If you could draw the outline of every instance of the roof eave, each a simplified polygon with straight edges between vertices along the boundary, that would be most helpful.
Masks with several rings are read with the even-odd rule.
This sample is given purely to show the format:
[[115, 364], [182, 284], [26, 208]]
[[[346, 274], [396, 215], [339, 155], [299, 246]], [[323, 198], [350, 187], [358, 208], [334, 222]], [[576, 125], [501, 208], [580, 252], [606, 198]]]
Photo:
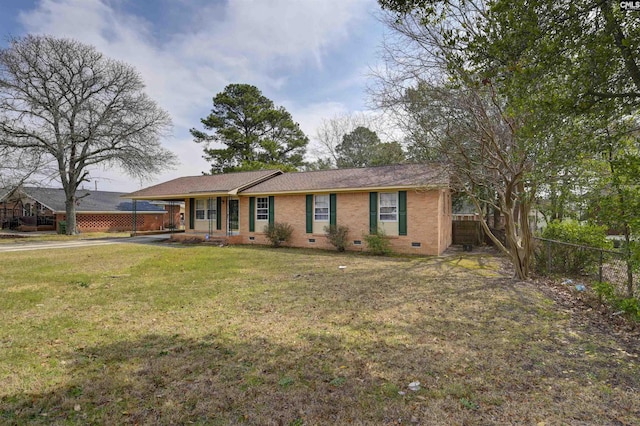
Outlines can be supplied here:
[[[96, 211], [90, 211], [84, 210], [86, 211], [76, 211], [76, 214], [131, 214], [135, 212], [132, 210], [118, 210]], [[157, 211], [146, 211], [136, 210], [135, 214], [166, 214], [169, 212], [163, 210]]]
[[283, 173], [281, 170], [274, 170], [273, 171], [237, 187], [231, 189], [227, 191], [197, 191], [179, 194], [170, 194], [150, 196], [141, 195], [139, 196], [131, 196], [129, 193], [120, 197], [125, 198], [135, 200], [163, 200], [182, 199], [191, 198], [195, 195], [202, 196], [233, 196], [237, 195], [245, 189], [256, 185]]
[[38, 199], [21, 188], [10, 191], [1, 198], [0, 197], [0, 202], [6, 202], [10, 201], [9, 195], [14, 195], [18, 193], [19, 193], [21, 194], [20, 199], [23, 195], [30, 199], [37, 202], [49, 210], [53, 212], [57, 212], [59, 210], [56, 210], [49, 206], [48, 204], [44, 203]]
[[283, 172], [279, 170], [275, 170], [271, 173], [265, 174], [265, 175], [241, 186], [233, 190], [233, 192], [229, 195], [237, 195], [245, 190], [257, 185], [274, 177], [283, 174]]
[[449, 188], [449, 184], [444, 183], [440, 184], [412, 185], [400, 185], [377, 187], [336, 188], [301, 189], [298, 190], [280, 191], [261, 191], [257, 192], [243, 191], [241, 195], [251, 196], [267, 194], [272, 195], [286, 195], [327, 192], [341, 193], [352, 192], [372, 192], [379, 191], [402, 190], [414, 190], [418, 191], [423, 190], [432, 190]]
[[231, 194], [228, 192], [219, 192], [221, 191], [214, 192], [210, 192], [205, 191], [201, 192], [194, 192], [178, 194], [152, 195], [154, 196], [147, 195], [133, 196], [126, 194], [121, 196], [121, 198], [136, 200], [159, 200], [163, 201], [182, 200], [196, 196], [225, 196]]

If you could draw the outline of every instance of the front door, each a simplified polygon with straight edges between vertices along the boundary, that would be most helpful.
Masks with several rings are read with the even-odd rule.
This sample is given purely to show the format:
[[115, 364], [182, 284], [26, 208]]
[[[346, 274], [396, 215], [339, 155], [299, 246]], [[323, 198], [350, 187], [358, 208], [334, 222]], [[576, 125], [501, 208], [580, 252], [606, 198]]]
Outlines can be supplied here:
[[239, 199], [229, 199], [228, 208], [228, 227], [230, 235], [237, 235], [239, 232]]

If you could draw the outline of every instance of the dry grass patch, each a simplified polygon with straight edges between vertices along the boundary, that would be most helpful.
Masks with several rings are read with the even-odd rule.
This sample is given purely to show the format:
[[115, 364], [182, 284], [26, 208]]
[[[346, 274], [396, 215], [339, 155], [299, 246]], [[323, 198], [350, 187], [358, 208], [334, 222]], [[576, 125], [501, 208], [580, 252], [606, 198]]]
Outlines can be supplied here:
[[[43, 253], [8, 253], [3, 256], [0, 345], [0, 421], [9, 424], [174, 424], [402, 424], [503, 424], [507, 423], [584, 424], [632, 424], [640, 422], [637, 392], [640, 382], [637, 348], [627, 346], [615, 336], [581, 322], [529, 283], [515, 283], [504, 275], [502, 260], [491, 255], [466, 255], [438, 258], [382, 258], [304, 250], [239, 247], [183, 247], [121, 245]], [[415, 380], [421, 383], [419, 391], [407, 388]]]

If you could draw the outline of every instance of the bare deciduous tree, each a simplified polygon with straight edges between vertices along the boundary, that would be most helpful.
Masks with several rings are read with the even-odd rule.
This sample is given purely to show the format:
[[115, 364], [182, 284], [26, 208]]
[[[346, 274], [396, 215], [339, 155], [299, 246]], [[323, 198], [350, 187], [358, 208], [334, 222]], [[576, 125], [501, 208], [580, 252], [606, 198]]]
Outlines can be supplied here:
[[5, 146], [0, 146], [0, 157], [2, 161], [0, 164], [0, 193], [6, 190], [11, 190], [21, 185], [34, 183], [37, 177], [41, 177], [42, 173], [38, 173], [46, 168], [43, 165], [40, 157], [37, 153], [27, 152], [16, 152]]
[[[511, 258], [516, 276], [523, 279], [529, 276], [532, 258], [532, 237], [528, 216], [537, 190], [535, 175], [544, 170], [545, 161], [552, 153], [548, 141], [535, 139], [523, 127], [527, 117], [503, 95], [496, 90], [493, 82], [476, 74], [465, 59], [464, 46], [451, 44], [447, 35], [462, 29], [470, 34], [474, 31], [471, 17], [482, 12], [476, 5], [470, 3], [451, 11], [446, 20], [437, 20], [426, 26], [419, 16], [409, 14], [388, 16], [386, 22], [397, 38], [386, 44], [385, 59], [388, 68], [379, 75], [378, 99], [380, 106], [394, 110], [414, 140], [422, 140], [450, 169], [455, 187], [469, 196], [482, 218], [482, 225], [495, 244]], [[504, 218], [504, 242], [490, 230], [484, 217], [487, 205], [496, 209]], [[456, 38], [465, 40], [464, 35]]]
[[176, 160], [173, 154], [161, 146], [160, 138], [168, 133], [171, 123], [170, 116], [143, 92], [144, 85], [140, 76], [132, 66], [105, 57], [93, 47], [74, 40], [32, 35], [12, 40], [9, 47], [0, 51], [0, 146], [19, 158], [36, 157], [41, 165], [53, 163], [66, 195], [67, 234], [76, 233], [75, 209], [76, 205], [76, 191], [81, 183], [87, 180], [89, 168], [96, 165], [117, 166], [133, 177], [146, 177], [172, 165]]
[[[529, 214], [536, 191], [536, 181], [532, 178], [537, 162], [537, 150], [518, 137], [520, 123], [505, 112], [499, 98], [488, 83], [487, 86], [467, 87], [455, 89], [421, 85], [416, 90], [410, 89], [407, 94], [412, 98], [410, 112], [416, 125], [423, 129], [423, 133], [444, 160], [451, 172], [454, 189], [464, 192], [475, 206], [485, 232], [501, 250], [511, 258], [517, 278], [526, 278], [530, 271], [532, 251], [532, 235], [529, 222]], [[490, 229], [486, 219], [486, 205], [498, 211], [504, 219], [504, 241], [499, 238], [495, 228]]]
[[[398, 135], [398, 129], [394, 127], [391, 118], [378, 113], [364, 113], [360, 112], [336, 115], [329, 119], [323, 119], [316, 133], [316, 138], [320, 146], [315, 149], [313, 154], [320, 159], [321, 164], [329, 163], [333, 166], [341, 167], [341, 163], [344, 163], [344, 153], [340, 153], [340, 147], [344, 142], [344, 138], [360, 128], [365, 128], [374, 132], [383, 139], [395, 141], [383, 143], [379, 139], [377, 143], [380, 147], [381, 155], [391, 156], [390, 161], [403, 162], [405, 158], [400, 143], [396, 142]], [[363, 166], [354, 159], [353, 164], [343, 165], [345, 167]], [[389, 163], [375, 161], [370, 165], [380, 165]]]
[[328, 119], [323, 119], [316, 133], [316, 138], [320, 145], [316, 150], [315, 154], [319, 157], [329, 159], [334, 166], [337, 162], [339, 157], [336, 149], [342, 142], [344, 135], [349, 133], [358, 127], [370, 127], [372, 120], [364, 114], [340, 114]]

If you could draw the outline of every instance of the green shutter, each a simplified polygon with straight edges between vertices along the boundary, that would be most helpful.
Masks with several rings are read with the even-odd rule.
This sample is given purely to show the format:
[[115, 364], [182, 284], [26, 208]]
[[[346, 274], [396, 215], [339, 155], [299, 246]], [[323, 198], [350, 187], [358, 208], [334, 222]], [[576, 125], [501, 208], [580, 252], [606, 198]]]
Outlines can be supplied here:
[[336, 194], [334, 194], [336, 193], [330, 194], [330, 226], [335, 226], [337, 225], [336, 218]]
[[222, 229], [222, 198], [220, 197], [216, 197], [216, 227], [217, 231]]
[[307, 194], [306, 197], [306, 233], [312, 233], [313, 231], [313, 195], [311, 194]]
[[250, 197], [249, 200], [249, 232], [255, 232], [255, 197]]
[[274, 223], [274, 196], [269, 196], [268, 203], [268, 217], [269, 225], [273, 225]]
[[399, 217], [399, 235], [403, 236], [407, 236], [407, 195], [406, 191], [399, 191], [398, 195]]
[[190, 197], [189, 202], [189, 229], [194, 229], [195, 213], [195, 199]]
[[370, 234], [376, 234], [378, 226], [377, 222], [378, 214], [378, 201], [377, 192], [370, 192], [370, 206], [369, 210], [370, 214]]

